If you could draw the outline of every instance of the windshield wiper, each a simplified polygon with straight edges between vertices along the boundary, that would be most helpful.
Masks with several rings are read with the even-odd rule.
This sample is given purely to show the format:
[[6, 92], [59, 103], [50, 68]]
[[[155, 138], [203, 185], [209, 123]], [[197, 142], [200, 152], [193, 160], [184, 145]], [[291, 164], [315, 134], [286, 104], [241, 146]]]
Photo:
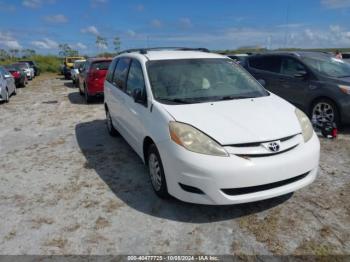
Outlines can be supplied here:
[[189, 99], [172, 98], [158, 98], [159, 100], [164, 101], [176, 103], [181, 104], [191, 104], [195, 102], [191, 101], [187, 100]]
[[242, 96], [223, 96], [218, 98], [220, 99], [218, 100], [232, 100], [243, 99], [254, 98], [256, 97]]

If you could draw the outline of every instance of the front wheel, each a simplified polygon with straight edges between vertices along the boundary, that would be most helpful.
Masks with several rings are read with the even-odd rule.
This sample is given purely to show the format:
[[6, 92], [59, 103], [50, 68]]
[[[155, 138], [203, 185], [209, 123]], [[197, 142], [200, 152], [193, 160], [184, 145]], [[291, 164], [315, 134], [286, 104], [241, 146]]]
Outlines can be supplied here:
[[320, 99], [313, 104], [311, 112], [311, 119], [316, 122], [316, 123], [321, 125], [326, 122], [331, 122], [336, 124], [338, 127], [340, 123], [339, 112], [336, 105], [331, 100], [327, 99]]
[[167, 188], [166, 180], [162, 163], [157, 147], [153, 144], [149, 147], [147, 156], [148, 163], [149, 173], [152, 185], [153, 188], [156, 194], [161, 198], [165, 198], [169, 197], [169, 194]]
[[107, 128], [108, 132], [110, 135], [110, 136], [114, 137], [119, 136], [119, 132], [114, 128], [111, 116], [108, 110], [106, 110], [106, 116]]

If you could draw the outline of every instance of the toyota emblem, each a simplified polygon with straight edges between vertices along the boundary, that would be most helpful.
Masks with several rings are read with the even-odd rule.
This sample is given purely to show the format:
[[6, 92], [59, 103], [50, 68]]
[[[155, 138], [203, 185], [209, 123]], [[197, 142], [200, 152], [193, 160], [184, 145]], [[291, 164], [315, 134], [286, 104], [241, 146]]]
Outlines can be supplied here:
[[280, 144], [277, 142], [272, 142], [268, 144], [268, 149], [273, 152], [278, 152], [280, 149]]

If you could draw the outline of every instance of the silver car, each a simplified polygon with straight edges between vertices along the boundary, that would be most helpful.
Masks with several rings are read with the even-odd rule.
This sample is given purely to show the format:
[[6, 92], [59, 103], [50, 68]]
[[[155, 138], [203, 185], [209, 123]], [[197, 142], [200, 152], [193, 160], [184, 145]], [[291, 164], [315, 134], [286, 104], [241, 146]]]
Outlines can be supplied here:
[[12, 75], [7, 70], [2, 67], [0, 67], [0, 101], [9, 102], [10, 96], [16, 94], [16, 90], [15, 81]]
[[74, 63], [73, 68], [71, 70], [71, 78], [73, 82], [73, 84], [77, 84], [78, 78], [79, 78], [78, 76], [80, 72], [79, 73], [79, 69], [83, 67], [86, 61], [87, 60], [76, 60]]

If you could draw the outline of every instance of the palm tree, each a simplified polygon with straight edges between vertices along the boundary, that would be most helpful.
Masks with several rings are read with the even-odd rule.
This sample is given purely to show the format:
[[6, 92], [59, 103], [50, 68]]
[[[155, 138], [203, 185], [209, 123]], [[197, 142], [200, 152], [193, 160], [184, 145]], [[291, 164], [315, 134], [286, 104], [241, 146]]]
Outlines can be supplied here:
[[106, 38], [101, 36], [97, 36], [96, 39], [96, 44], [97, 48], [101, 50], [102, 51], [103, 49], [107, 49], [108, 47], [108, 43]]

